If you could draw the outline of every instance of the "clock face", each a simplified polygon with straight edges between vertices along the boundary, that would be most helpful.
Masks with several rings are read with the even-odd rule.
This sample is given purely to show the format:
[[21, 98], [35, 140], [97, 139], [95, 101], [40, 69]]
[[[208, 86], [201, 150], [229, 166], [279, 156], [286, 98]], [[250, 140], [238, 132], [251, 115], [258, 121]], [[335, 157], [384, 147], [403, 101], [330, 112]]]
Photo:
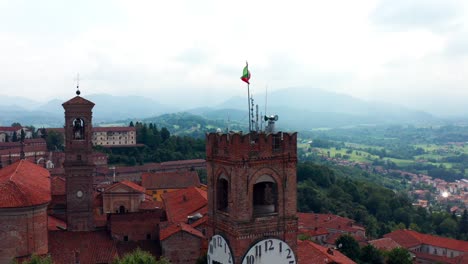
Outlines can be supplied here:
[[269, 239], [265, 239], [258, 242], [251, 247], [250, 248], [244, 257], [242, 264], [297, 264], [297, 262], [294, 253], [287, 243], [278, 239], [273, 238]]
[[234, 262], [230, 247], [229, 246], [227, 242], [222, 236], [218, 235], [214, 235], [211, 239], [208, 248], [207, 259], [209, 264], [233, 264]]
[[78, 190], [76, 194], [77, 197], [79, 198], [83, 197], [83, 192], [80, 190]]

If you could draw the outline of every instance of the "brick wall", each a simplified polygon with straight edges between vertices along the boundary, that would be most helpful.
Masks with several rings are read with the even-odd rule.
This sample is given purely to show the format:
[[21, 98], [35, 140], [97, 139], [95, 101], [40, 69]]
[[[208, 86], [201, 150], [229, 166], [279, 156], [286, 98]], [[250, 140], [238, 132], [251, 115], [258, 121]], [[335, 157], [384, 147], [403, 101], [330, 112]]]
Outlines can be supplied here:
[[[286, 242], [295, 252], [297, 241], [297, 194], [296, 174], [297, 152], [297, 133], [279, 133], [274, 134], [254, 133], [244, 135], [237, 133], [224, 134], [212, 133], [207, 136], [206, 152], [207, 156], [208, 204], [208, 227], [207, 234], [208, 239], [215, 234], [222, 234], [229, 242], [237, 263], [241, 263], [243, 256], [247, 251], [257, 240], [268, 237], [278, 238]], [[277, 189], [276, 204], [276, 212], [262, 215], [254, 214], [254, 185], [265, 177], [272, 179]], [[227, 179], [228, 183], [228, 207], [223, 212], [217, 209], [217, 194], [219, 178]]]
[[46, 204], [43, 205], [23, 208], [0, 208], [0, 263], [10, 263], [13, 258], [34, 254], [46, 254], [48, 251], [47, 208]]
[[201, 253], [205, 255], [205, 252], [201, 250], [203, 245], [201, 244], [203, 243], [201, 238], [190, 234], [186, 232], [181, 231], [169, 237], [161, 242], [162, 250], [162, 255], [169, 259], [172, 264], [193, 263], [199, 258]]

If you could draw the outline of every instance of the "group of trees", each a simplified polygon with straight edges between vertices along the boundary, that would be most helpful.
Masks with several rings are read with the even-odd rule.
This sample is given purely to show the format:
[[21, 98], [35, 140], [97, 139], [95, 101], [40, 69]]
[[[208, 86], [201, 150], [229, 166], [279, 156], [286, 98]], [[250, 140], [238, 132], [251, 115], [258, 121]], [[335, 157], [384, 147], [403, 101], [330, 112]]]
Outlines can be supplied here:
[[298, 210], [303, 212], [332, 213], [353, 219], [365, 226], [367, 235], [372, 238], [377, 238], [396, 229], [408, 228], [425, 233], [429, 233], [461, 239], [468, 240], [468, 217], [465, 213], [461, 218], [446, 212], [432, 212], [422, 208], [413, 207], [410, 200], [404, 192], [397, 192], [365, 179], [370, 179], [371, 175], [365, 176], [360, 171], [345, 167], [345, 173], [332, 166], [324, 166], [308, 162], [298, 164], [297, 173], [298, 185], [297, 189], [298, 201]]
[[378, 249], [371, 245], [367, 245], [361, 248], [358, 243], [352, 236], [348, 235], [342, 235], [337, 239], [335, 243], [338, 250], [348, 257], [354, 261], [358, 263], [365, 264], [411, 264], [413, 263], [412, 258], [408, 250], [404, 248], [398, 247], [393, 249], [389, 251], [382, 251]]
[[99, 150], [108, 154], [108, 162], [111, 164], [123, 164], [131, 166], [138, 164], [142, 164], [146, 162], [161, 162], [175, 160], [196, 159], [205, 157], [205, 144], [203, 139], [199, 139], [187, 136], [180, 136], [172, 135], [167, 128], [163, 127], [159, 129], [156, 124], [150, 123], [149, 124], [138, 122], [134, 124], [131, 121], [130, 126], [136, 127], [137, 144], [142, 144], [142, 146], [127, 148], [113, 148], [95, 147]]

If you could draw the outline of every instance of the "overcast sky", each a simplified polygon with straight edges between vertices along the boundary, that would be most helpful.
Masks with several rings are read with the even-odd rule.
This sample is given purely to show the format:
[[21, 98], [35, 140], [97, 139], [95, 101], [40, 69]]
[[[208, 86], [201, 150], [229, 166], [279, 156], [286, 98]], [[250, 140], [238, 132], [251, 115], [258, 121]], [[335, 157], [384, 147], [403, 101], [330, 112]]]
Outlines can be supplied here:
[[397, 103], [415, 108], [446, 113], [468, 112], [468, 1], [436, 0], [396, 0], [258, 1], [204, 1], [200, 0], [176, 1], [118, 1], [114, 0], [74, 1], [45, 1], [0, 0], [0, 94], [23, 96], [38, 100], [71, 98], [74, 94], [76, 73], [80, 73], [82, 94], [109, 93], [117, 95], [143, 95], [164, 103], [191, 106], [215, 104], [235, 95], [246, 96], [246, 87], [240, 78], [246, 59], [252, 74], [251, 88], [255, 94], [264, 93], [266, 85], [270, 91], [290, 87], [318, 88], [348, 94], [359, 98]]

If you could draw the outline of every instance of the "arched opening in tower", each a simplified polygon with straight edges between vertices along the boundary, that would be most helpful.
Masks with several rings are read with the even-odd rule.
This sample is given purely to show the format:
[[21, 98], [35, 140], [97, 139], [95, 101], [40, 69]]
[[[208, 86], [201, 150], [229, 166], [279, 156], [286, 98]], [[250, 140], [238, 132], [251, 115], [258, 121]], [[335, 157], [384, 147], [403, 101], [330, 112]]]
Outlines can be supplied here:
[[217, 206], [218, 210], [225, 211], [227, 212], [228, 210], [229, 187], [229, 182], [225, 178], [221, 178], [218, 180], [217, 189]]
[[263, 175], [263, 176], [259, 178], [253, 187], [253, 208], [254, 212], [253, 212], [255, 216], [269, 214], [277, 212], [277, 185], [273, 178], [267, 175]]
[[85, 125], [84, 120], [80, 118], [76, 118], [73, 122], [73, 139], [78, 140], [82, 140], [86, 138], [84, 138], [85, 132]]

